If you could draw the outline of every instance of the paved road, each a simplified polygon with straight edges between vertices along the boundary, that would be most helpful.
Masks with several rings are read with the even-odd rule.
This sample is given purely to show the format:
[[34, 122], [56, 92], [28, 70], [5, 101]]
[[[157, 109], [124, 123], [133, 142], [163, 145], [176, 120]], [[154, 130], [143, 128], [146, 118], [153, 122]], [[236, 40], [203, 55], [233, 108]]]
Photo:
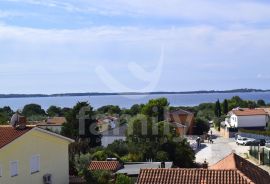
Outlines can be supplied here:
[[209, 164], [210, 166], [216, 163], [221, 160], [234, 151], [236, 153], [240, 155], [245, 155], [243, 154], [248, 153], [249, 147], [250, 146], [237, 146], [234, 139], [227, 139], [219, 136], [219, 135], [215, 130], [211, 130], [213, 131], [213, 135], [217, 137], [217, 138], [213, 140], [214, 142], [213, 144], [205, 143], [202, 144], [202, 148], [198, 150], [197, 151], [196, 158], [196, 162], [202, 163], [206, 160]]

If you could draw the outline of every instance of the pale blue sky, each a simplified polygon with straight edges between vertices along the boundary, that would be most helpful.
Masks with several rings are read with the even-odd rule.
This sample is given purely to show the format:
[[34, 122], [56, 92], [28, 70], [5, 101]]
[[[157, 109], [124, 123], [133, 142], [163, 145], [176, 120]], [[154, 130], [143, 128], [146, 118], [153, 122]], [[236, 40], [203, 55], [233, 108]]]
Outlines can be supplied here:
[[0, 93], [53, 93], [76, 92], [112, 92], [135, 91], [179, 91], [246, 88], [253, 88], [270, 89], [270, 2], [263, 0], [131, 0], [0, 0]]

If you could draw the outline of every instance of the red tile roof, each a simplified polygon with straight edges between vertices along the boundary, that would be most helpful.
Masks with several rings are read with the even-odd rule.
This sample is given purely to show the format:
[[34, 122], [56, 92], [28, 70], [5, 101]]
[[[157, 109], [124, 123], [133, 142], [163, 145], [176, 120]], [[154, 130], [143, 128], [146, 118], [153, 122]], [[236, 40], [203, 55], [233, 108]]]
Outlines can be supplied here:
[[123, 166], [117, 161], [92, 161], [89, 166], [89, 169], [92, 170], [103, 170], [112, 171], [114, 172], [120, 169]]
[[210, 169], [221, 170], [219, 169], [234, 170], [232, 169], [240, 171], [246, 176], [256, 183], [263, 184], [269, 184], [270, 182], [270, 177], [269, 173], [260, 168], [252, 163], [241, 157], [233, 153], [232, 153], [225, 158], [214, 165], [210, 167]]
[[254, 184], [252, 181], [245, 176], [239, 171], [235, 170], [218, 170], [198, 169], [142, 169], [139, 176], [138, 180], [138, 184]]
[[34, 127], [25, 127], [27, 128], [23, 130], [19, 130], [12, 128], [14, 127], [8, 126], [0, 126], [0, 149], [2, 148], [13, 141], [21, 136], [33, 128]]
[[182, 115], [189, 115], [194, 113], [184, 110], [180, 109], [178, 109], [170, 111], [171, 114]]
[[232, 110], [232, 113], [238, 116], [245, 116], [260, 115], [267, 115], [267, 112], [263, 109], [252, 109], [242, 108], [238, 108], [240, 109], [236, 109]]
[[241, 157], [233, 153], [228, 156], [216, 164], [210, 167], [210, 169], [145, 169], [141, 170], [138, 180], [138, 184], [164, 184], [162, 183], [171, 184], [256, 184], [270, 184], [270, 177], [269, 173]]
[[61, 126], [68, 121], [66, 119], [65, 117], [51, 117], [53, 118], [49, 118], [43, 122], [42, 122], [36, 125], [39, 126]]

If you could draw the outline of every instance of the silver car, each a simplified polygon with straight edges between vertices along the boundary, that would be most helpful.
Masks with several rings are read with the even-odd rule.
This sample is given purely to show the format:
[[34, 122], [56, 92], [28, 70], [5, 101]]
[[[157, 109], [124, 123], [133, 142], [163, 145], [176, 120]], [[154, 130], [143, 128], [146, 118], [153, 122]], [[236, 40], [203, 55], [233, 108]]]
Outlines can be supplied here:
[[254, 139], [243, 137], [238, 137], [236, 141], [236, 144], [239, 145], [246, 145], [251, 142], [254, 142], [256, 140]]

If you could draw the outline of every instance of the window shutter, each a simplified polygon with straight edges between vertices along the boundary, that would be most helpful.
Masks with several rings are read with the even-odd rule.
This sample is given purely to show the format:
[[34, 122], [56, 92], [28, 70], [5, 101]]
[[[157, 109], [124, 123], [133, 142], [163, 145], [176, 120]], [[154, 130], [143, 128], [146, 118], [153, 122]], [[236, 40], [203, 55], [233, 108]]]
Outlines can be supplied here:
[[13, 161], [11, 162], [10, 163], [10, 173], [11, 177], [17, 176], [18, 174], [18, 161]]
[[40, 170], [40, 156], [38, 155], [34, 155], [36, 156], [32, 156], [30, 163], [30, 169], [31, 173], [39, 172]]
[[0, 176], [1, 178], [3, 173], [2, 172], [2, 165], [0, 165]]

